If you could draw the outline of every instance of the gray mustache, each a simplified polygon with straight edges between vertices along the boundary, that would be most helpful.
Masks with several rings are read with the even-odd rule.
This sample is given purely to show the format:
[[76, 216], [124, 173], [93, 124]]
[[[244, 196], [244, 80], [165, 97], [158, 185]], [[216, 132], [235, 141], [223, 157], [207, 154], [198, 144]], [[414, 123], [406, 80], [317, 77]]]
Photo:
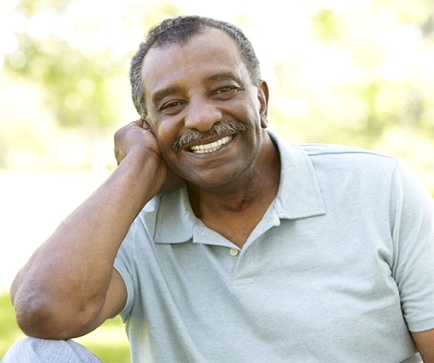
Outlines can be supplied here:
[[175, 151], [179, 150], [186, 144], [194, 142], [198, 142], [206, 138], [220, 135], [237, 133], [240, 132], [246, 132], [249, 127], [240, 122], [236, 121], [223, 121], [217, 123], [209, 130], [205, 132], [201, 132], [196, 130], [188, 130], [183, 134], [173, 143], [172, 148]]

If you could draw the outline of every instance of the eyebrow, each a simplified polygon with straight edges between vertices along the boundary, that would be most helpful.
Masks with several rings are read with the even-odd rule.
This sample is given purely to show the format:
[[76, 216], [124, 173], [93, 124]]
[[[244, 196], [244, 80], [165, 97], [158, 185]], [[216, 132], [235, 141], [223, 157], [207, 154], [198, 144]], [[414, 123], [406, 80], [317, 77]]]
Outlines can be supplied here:
[[228, 80], [234, 80], [238, 82], [241, 82], [238, 77], [236, 77], [233, 73], [229, 72], [223, 72], [225, 73], [220, 73], [210, 76], [208, 79], [212, 81]]
[[180, 88], [178, 87], [169, 87], [155, 92], [152, 96], [152, 100], [155, 105], [159, 103], [162, 99], [175, 93], [179, 92]]

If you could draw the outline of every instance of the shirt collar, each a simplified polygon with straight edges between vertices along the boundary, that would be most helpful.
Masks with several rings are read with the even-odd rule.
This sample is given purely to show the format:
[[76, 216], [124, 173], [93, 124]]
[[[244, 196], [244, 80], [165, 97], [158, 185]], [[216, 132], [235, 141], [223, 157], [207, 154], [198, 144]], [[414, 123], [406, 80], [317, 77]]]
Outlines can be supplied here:
[[320, 190], [314, 167], [307, 153], [299, 146], [285, 141], [273, 132], [269, 131], [271, 137], [279, 151], [281, 163], [281, 174], [279, 190], [275, 202], [275, 208], [279, 218], [294, 219], [320, 215], [325, 213], [325, 207]]
[[[278, 193], [273, 204], [274, 210], [280, 219], [295, 219], [324, 214], [325, 208], [312, 162], [304, 150], [300, 147], [294, 144], [286, 142], [273, 132], [269, 131], [270, 136], [277, 147], [280, 154], [281, 166], [281, 175]], [[185, 242], [200, 234], [195, 232], [200, 231], [205, 225], [194, 215], [189, 200], [186, 188], [159, 195], [159, 203], [154, 235], [154, 242], [159, 243], [180, 243]]]

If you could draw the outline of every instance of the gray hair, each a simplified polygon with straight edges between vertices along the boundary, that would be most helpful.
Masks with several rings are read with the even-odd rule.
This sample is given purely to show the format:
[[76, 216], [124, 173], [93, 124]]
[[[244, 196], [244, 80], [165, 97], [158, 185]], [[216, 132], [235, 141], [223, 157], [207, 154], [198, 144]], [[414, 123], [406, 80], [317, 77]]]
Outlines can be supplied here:
[[261, 81], [260, 66], [255, 52], [250, 42], [241, 30], [232, 24], [205, 17], [197, 16], [180, 16], [167, 19], [149, 30], [145, 41], [141, 43], [138, 50], [131, 61], [130, 74], [130, 79], [133, 103], [140, 116], [144, 117], [147, 113], [144, 97], [144, 91], [141, 76], [141, 71], [143, 60], [149, 50], [153, 47], [159, 47], [170, 44], [177, 44], [181, 45], [185, 44], [194, 36], [201, 33], [208, 27], [219, 29], [225, 31], [237, 44], [240, 51], [241, 57], [246, 66], [252, 81], [258, 87]]

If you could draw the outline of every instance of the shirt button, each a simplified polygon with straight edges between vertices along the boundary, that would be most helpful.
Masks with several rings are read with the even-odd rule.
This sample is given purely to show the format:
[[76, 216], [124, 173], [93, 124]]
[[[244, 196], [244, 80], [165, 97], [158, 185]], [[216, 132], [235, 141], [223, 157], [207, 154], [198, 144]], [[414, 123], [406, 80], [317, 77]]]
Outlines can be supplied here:
[[230, 251], [229, 250], [231, 256], [237, 256], [238, 254], [238, 250], [234, 248], [231, 248]]

